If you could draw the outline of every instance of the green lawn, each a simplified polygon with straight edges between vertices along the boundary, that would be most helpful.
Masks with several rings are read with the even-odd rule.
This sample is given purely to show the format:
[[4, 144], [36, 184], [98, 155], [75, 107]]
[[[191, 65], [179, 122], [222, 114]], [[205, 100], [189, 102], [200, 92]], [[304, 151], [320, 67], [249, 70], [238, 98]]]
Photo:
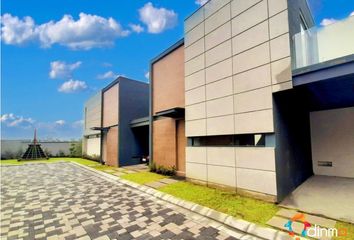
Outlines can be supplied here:
[[59, 158], [49, 158], [48, 160], [44, 160], [22, 161], [17, 161], [17, 159], [3, 160], [0, 161], [0, 165], [2, 164], [21, 165], [27, 163], [52, 163], [62, 161], [67, 161], [76, 162], [80, 164], [88, 166], [93, 165], [100, 165], [99, 163], [94, 161], [81, 158], [63, 158], [57, 157]]
[[216, 210], [245, 220], [263, 225], [278, 211], [278, 207], [274, 204], [242, 196], [231, 192], [215, 189], [204, 186], [202, 186], [187, 182], [181, 182], [165, 186], [159, 189], [161, 191], [170, 194], [179, 198], [187, 200]]
[[161, 179], [166, 178], [166, 176], [165, 176], [150, 172], [137, 172], [139, 173], [134, 173], [128, 174], [121, 176], [121, 178], [140, 184], [145, 184], [151, 182], [157, 181]]

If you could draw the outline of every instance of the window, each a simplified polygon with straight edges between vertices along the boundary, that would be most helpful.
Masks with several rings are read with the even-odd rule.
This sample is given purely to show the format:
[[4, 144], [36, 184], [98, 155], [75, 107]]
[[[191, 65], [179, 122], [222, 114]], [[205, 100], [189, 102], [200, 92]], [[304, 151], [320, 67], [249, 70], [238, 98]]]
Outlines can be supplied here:
[[188, 145], [191, 146], [248, 146], [253, 147], [255, 146], [260, 147], [265, 146], [265, 134], [241, 134], [239, 135], [230, 135], [214, 136], [192, 137], [188, 138]]

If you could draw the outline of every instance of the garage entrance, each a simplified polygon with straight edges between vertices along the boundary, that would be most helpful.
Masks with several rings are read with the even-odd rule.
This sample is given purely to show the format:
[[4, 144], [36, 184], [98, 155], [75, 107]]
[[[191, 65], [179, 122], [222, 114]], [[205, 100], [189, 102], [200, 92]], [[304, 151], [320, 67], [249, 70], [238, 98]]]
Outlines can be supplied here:
[[310, 114], [311, 136], [312, 160], [314, 174], [319, 175], [343, 177], [354, 178], [354, 107], [350, 107], [348, 108], [343, 108], [311, 112]]
[[354, 78], [353, 67], [343, 70], [344, 64], [323, 70], [319, 70], [294, 76], [293, 81], [294, 89], [274, 94], [276, 138], [276, 152], [278, 200], [283, 206], [314, 214], [318, 214], [336, 219], [354, 222], [354, 211], [353, 207], [354, 191]]

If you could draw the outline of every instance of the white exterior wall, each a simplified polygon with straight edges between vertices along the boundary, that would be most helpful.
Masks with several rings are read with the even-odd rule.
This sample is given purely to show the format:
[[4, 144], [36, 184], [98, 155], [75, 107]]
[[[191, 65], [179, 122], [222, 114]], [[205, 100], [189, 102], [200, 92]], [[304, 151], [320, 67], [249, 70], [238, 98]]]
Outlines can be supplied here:
[[[244, 134], [274, 133], [272, 93], [292, 88], [289, 29], [288, 18], [287, 0], [211, 0], [185, 21], [185, 40], [186, 132], [187, 137]], [[272, 195], [276, 195], [275, 161], [274, 148], [250, 147], [187, 147], [186, 154], [186, 176], [189, 178]]]
[[[354, 107], [346, 108], [312, 112], [310, 113], [311, 129], [311, 144], [312, 148], [313, 170], [316, 175], [324, 175], [354, 178]], [[319, 161], [325, 161], [332, 162], [332, 167], [317, 166]]]
[[101, 125], [101, 107], [102, 109], [101, 102], [102, 102], [101, 97], [101, 91], [99, 91], [86, 102], [84, 106], [84, 136], [86, 136], [100, 133], [100, 131], [95, 131], [90, 129], [90, 128], [95, 127], [100, 127]]
[[101, 146], [100, 148], [101, 143], [101, 139], [98, 137], [94, 137], [96, 138], [89, 138], [85, 139], [86, 143], [86, 147], [87, 151], [86, 154], [90, 156], [95, 156], [93, 155], [100, 156], [100, 152]]
[[191, 179], [203, 181], [209, 184], [218, 184], [237, 189], [243, 189], [276, 196], [276, 190], [275, 157], [274, 148], [270, 147], [186, 147], [186, 176]]
[[185, 21], [185, 79], [186, 91], [185, 95], [186, 101], [186, 136], [199, 136], [252, 133], [270, 133], [274, 132], [272, 108], [272, 93], [292, 88], [290, 49], [287, 0], [279, 0], [275, 1], [259, 0], [246, 1], [240, 0], [211, 0]]
[[92, 127], [101, 127], [102, 115], [102, 94], [100, 90], [86, 102], [84, 106], [84, 122], [83, 145], [83, 154], [91, 156], [100, 156], [101, 141], [100, 140], [100, 131], [91, 130]]

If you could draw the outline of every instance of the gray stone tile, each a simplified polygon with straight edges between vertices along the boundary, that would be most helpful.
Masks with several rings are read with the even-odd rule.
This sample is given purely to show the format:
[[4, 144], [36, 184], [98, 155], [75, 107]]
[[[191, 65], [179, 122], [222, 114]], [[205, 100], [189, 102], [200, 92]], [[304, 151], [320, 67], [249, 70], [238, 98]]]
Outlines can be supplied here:
[[[116, 177], [105, 174], [100, 175], [70, 163], [53, 163], [51, 164], [30, 164], [21, 166], [1, 167], [1, 189], [2, 203], [1, 208], [2, 216], [1, 237], [5, 239], [19, 239], [21, 230], [25, 234], [24, 239], [117, 239], [225, 239], [229, 237], [233, 239], [231, 235], [213, 226], [217, 224], [211, 220], [192, 223], [196, 214], [176, 206], [126, 185], [121, 184], [125, 181], [118, 182]], [[165, 185], [165, 183], [157, 183], [154, 187]]]

